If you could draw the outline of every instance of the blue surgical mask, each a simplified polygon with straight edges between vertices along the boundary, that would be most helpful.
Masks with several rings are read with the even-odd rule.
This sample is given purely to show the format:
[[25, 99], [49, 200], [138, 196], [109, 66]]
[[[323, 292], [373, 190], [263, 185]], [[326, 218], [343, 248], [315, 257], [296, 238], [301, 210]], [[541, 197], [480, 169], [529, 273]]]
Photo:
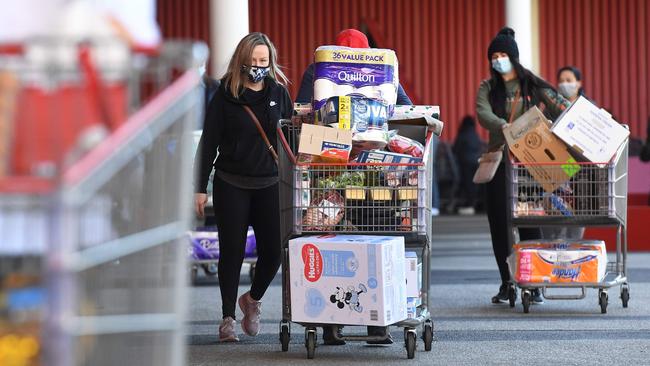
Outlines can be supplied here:
[[509, 58], [507, 57], [499, 57], [501, 58], [494, 59], [490, 62], [492, 63], [492, 68], [501, 74], [505, 74], [509, 73], [512, 69], [512, 64]]
[[261, 81], [268, 75], [270, 71], [270, 67], [248, 66], [242, 66], [242, 68], [247, 74], [249, 80], [253, 83], [257, 83]]

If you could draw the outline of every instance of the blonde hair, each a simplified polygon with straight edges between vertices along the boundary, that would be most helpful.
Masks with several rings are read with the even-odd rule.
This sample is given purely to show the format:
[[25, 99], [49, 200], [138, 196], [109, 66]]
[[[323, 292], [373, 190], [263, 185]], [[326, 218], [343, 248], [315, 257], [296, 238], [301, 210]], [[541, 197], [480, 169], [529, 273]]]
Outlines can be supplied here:
[[247, 76], [242, 70], [242, 65], [249, 65], [252, 56], [253, 50], [256, 46], [265, 45], [269, 48], [269, 68], [270, 66], [269, 76], [282, 85], [286, 85], [289, 81], [283, 72], [277, 62], [277, 51], [273, 44], [270, 40], [267, 35], [259, 32], [254, 32], [245, 36], [238, 44], [231, 58], [226, 72], [223, 77], [225, 82], [225, 86], [235, 98], [239, 97], [243, 91], [245, 81]]

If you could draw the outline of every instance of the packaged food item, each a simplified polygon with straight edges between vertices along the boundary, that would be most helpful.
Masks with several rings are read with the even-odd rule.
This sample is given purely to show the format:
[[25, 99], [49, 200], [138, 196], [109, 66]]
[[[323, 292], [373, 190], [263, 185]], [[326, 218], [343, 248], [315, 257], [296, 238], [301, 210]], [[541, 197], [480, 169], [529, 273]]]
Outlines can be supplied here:
[[407, 137], [401, 136], [397, 134], [391, 136], [387, 145], [388, 150], [397, 153], [410, 155], [414, 157], [423, 157], [424, 147], [421, 143]]
[[365, 130], [367, 131], [355, 133], [352, 139], [352, 149], [350, 154], [350, 158], [353, 159], [357, 158], [362, 151], [377, 150], [383, 150], [387, 145], [392, 133], [381, 130]]
[[398, 73], [398, 62], [394, 51], [386, 49], [379, 49], [373, 48], [363, 49], [333, 46], [321, 46], [315, 52], [314, 77], [314, 94], [313, 107], [315, 111], [320, 109], [330, 97], [337, 96], [357, 95], [381, 101], [388, 106], [390, 115], [397, 99], [397, 89], [399, 84]]
[[345, 212], [344, 208], [345, 200], [336, 190], [328, 190], [326, 191], [314, 193], [311, 204], [307, 209], [303, 218], [303, 230], [308, 231], [330, 231], [334, 230], [336, 226], [343, 219]]
[[348, 171], [338, 175], [334, 175], [327, 177], [320, 178], [317, 182], [317, 187], [323, 189], [343, 189], [347, 187], [352, 186], [362, 187], [364, 183], [365, 179], [365, 175], [363, 171]]
[[298, 153], [304, 155], [311, 155], [312, 162], [348, 162], [352, 145], [352, 132], [350, 131], [315, 125], [307, 124], [303, 124], [301, 129]]
[[291, 299], [292, 321], [299, 322], [362, 325], [385, 326], [406, 319], [407, 315], [406, 309], [407, 293], [405, 281], [404, 237], [390, 236], [349, 235], [324, 235], [297, 238], [289, 241], [289, 280]]

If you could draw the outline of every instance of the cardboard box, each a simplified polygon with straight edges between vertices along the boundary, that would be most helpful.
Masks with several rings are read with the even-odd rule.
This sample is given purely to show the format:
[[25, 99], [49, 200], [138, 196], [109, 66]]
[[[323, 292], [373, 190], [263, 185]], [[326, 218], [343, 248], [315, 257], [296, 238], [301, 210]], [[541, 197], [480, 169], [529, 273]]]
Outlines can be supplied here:
[[584, 158], [595, 163], [607, 163], [614, 157], [617, 150], [628, 138], [630, 133], [628, 129], [614, 120], [608, 112], [598, 107], [585, 98], [581, 96], [558, 118], [552, 128], [552, 132]]
[[437, 119], [427, 115], [399, 115], [395, 114], [390, 118], [388, 122], [390, 130], [398, 130], [400, 135], [406, 137], [413, 139], [425, 145], [426, 143], [426, 138], [428, 130], [430, 130], [437, 136], [441, 135], [444, 127], [444, 123]]
[[[531, 176], [548, 192], [553, 192], [577, 173], [581, 168], [576, 164], [576, 160], [572, 157], [564, 143], [551, 133], [548, 120], [537, 107], [532, 107], [503, 131], [510, 150], [520, 162], [524, 163]], [[538, 163], [556, 163], [547, 165]]]
[[[413, 157], [409, 155], [377, 150], [373, 150], [369, 151], [362, 151], [357, 159], [358, 163], [372, 163], [395, 164], [416, 164], [422, 162], [422, 158]], [[408, 170], [415, 170], [417, 166], [410, 166], [402, 168]], [[393, 170], [397, 169], [397, 166], [387, 166], [386, 170]]]
[[315, 157], [314, 162], [317, 160], [324, 162], [347, 162], [349, 158], [352, 145], [352, 132], [347, 130], [343, 130], [322, 126], [307, 124], [303, 124], [300, 135], [300, 141], [298, 150], [299, 154], [307, 154]]
[[[407, 297], [412, 298], [416, 298], [420, 296], [420, 288], [419, 284], [420, 282], [419, 278], [421, 274], [421, 264], [418, 264], [418, 258], [417, 253], [413, 252], [405, 252], [406, 267], [406, 291]], [[418, 265], [419, 267], [419, 273], [418, 270]]]
[[18, 79], [12, 73], [6, 72], [0, 72], [0, 177], [10, 174], [9, 169], [11, 154], [11, 147], [13, 136], [13, 128], [16, 100], [19, 88]]
[[602, 281], [606, 273], [607, 259], [605, 243], [601, 241], [552, 241], [548, 242], [538, 241], [528, 241], [513, 245], [513, 253], [508, 259], [511, 274], [518, 283], [555, 283], [568, 282], [591, 283]]
[[290, 285], [292, 322], [298, 322], [384, 326], [406, 319], [406, 300], [404, 242], [404, 237], [351, 235], [325, 235], [296, 238], [289, 241]]

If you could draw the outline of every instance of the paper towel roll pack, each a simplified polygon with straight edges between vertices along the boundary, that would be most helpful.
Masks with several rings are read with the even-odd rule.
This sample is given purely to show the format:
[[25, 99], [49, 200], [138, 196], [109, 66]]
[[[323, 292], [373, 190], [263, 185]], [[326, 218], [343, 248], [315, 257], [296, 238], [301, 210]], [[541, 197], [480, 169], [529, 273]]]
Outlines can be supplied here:
[[396, 104], [399, 81], [398, 74], [398, 62], [394, 51], [386, 49], [362, 49], [334, 46], [320, 46], [315, 53], [314, 90], [314, 97], [313, 106], [314, 110], [319, 110], [326, 102], [328, 98], [335, 96], [357, 95], [382, 101], [391, 108]]
[[332, 126], [341, 129], [351, 130], [355, 133], [374, 129], [379, 130], [387, 130], [388, 110], [388, 106], [380, 101], [364, 97], [350, 96], [336, 96], [328, 98], [326, 102], [317, 113], [317, 117], [320, 123]]

